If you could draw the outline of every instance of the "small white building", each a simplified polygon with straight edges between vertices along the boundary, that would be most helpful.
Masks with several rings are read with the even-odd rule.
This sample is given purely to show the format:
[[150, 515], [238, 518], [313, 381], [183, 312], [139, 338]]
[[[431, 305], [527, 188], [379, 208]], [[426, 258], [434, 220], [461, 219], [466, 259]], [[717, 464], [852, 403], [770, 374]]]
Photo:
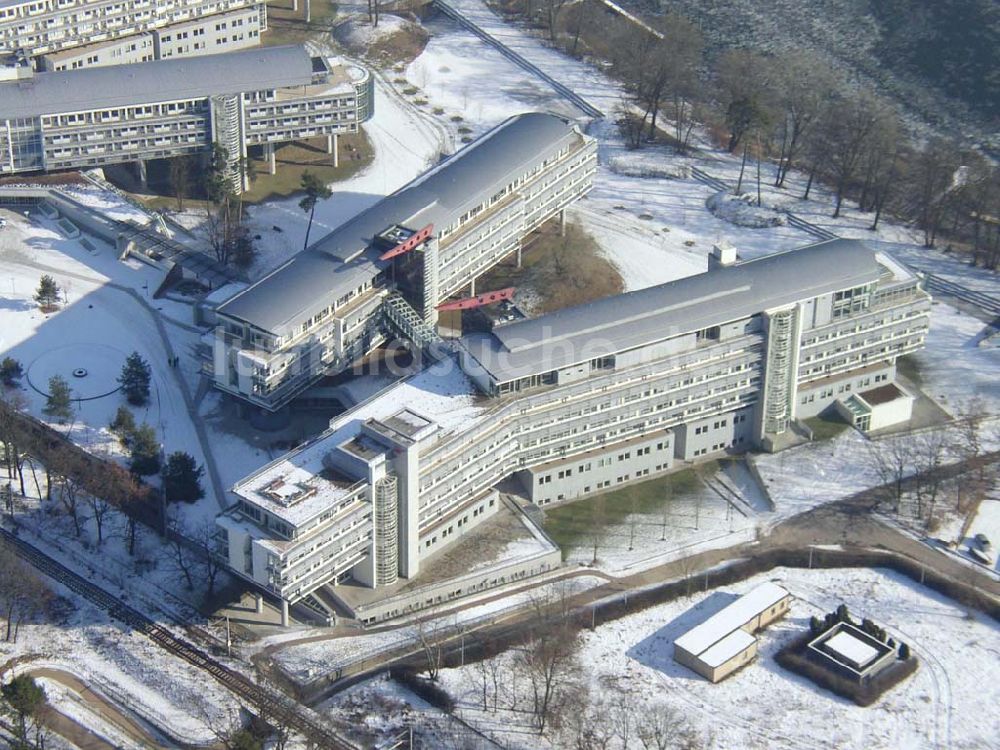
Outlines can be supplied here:
[[676, 639], [674, 643], [674, 659], [713, 682], [718, 682], [753, 659], [757, 651], [757, 639], [751, 634], [788, 613], [792, 597], [788, 591], [774, 583], [768, 582], [758, 586], [697, 626]]
[[835, 407], [839, 414], [851, 425], [863, 433], [868, 433], [910, 421], [915, 398], [895, 383], [888, 383], [872, 389], [856, 393], [845, 399], [837, 399]]

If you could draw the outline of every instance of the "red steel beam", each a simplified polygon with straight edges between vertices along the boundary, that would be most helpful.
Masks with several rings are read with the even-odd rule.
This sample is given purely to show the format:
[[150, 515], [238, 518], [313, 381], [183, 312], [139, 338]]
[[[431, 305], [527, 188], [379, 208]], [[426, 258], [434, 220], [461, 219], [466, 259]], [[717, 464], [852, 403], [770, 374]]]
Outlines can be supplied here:
[[474, 297], [469, 297], [442, 303], [437, 306], [437, 310], [441, 311], [471, 309], [486, 305], [492, 304], [506, 300], [512, 300], [516, 289], [515, 287], [508, 287], [503, 289], [484, 293]]
[[379, 260], [387, 260], [402, 255], [411, 251], [431, 237], [434, 230], [433, 224], [428, 224], [409, 238], [381, 255]]

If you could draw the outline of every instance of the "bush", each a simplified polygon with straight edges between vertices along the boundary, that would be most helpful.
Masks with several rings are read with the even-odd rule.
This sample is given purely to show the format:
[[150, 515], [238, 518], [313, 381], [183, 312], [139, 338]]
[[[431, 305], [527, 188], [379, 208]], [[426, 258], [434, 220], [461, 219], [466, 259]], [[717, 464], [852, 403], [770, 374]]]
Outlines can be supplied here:
[[0, 364], [0, 381], [5, 386], [9, 388], [17, 387], [23, 375], [23, 369], [21, 363], [15, 359], [9, 356], [4, 358]]
[[445, 690], [436, 684], [419, 676], [415, 669], [408, 668], [395, 668], [390, 671], [390, 677], [408, 688], [419, 697], [449, 714], [454, 712], [455, 702], [451, 695]]
[[899, 659], [870, 680], [859, 683], [841, 675], [811, 660], [806, 652], [808, 642], [813, 638], [812, 633], [797, 639], [779, 651], [775, 656], [775, 661], [784, 668], [808, 678], [821, 687], [850, 700], [862, 707], [870, 706], [885, 692], [896, 685], [914, 672], [918, 665], [916, 659], [911, 659], [907, 649], [907, 656], [903, 657], [901, 648]]
[[120, 406], [117, 411], [114, 420], [110, 423], [109, 428], [118, 438], [123, 447], [128, 448], [132, 441], [137, 428], [135, 418], [131, 411], [125, 406]]

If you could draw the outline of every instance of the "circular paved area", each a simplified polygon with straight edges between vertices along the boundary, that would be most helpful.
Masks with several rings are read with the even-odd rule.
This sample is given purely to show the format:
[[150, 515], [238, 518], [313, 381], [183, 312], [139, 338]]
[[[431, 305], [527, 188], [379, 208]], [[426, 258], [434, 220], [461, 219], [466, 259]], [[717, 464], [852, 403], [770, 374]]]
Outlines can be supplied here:
[[28, 367], [27, 376], [30, 387], [47, 398], [49, 379], [56, 375], [62, 376], [69, 384], [74, 400], [93, 400], [113, 394], [121, 388], [117, 380], [127, 355], [108, 344], [92, 343], [76, 343], [52, 349], [36, 358]]

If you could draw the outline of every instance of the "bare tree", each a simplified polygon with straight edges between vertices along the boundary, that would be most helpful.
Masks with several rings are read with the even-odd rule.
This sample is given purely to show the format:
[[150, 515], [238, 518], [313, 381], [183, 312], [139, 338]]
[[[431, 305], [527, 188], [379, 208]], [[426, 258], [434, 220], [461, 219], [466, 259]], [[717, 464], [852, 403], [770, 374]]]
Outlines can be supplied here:
[[177, 572], [181, 573], [184, 577], [188, 591], [194, 589], [194, 576], [196, 572], [197, 560], [186, 539], [186, 529], [183, 524], [176, 520], [169, 522], [167, 538], [168, 544], [173, 554], [172, 563]]
[[827, 157], [827, 167], [835, 186], [835, 206], [833, 218], [839, 217], [848, 188], [857, 174], [874, 132], [889, 116], [888, 109], [869, 92], [863, 90], [856, 94], [840, 97], [837, 107], [836, 118], [832, 116], [824, 122], [829, 146]]
[[919, 151], [911, 161], [910, 176], [910, 190], [915, 203], [914, 207], [916, 220], [924, 233], [924, 244], [928, 247], [933, 247], [940, 229], [942, 220], [956, 185], [956, 178], [960, 164], [957, 144], [942, 138], [933, 138]]
[[807, 51], [793, 51], [776, 59], [776, 106], [778, 111], [776, 135], [778, 158], [774, 185], [779, 188], [784, 185], [788, 172], [799, 156], [801, 148], [825, 110], [825, 105], [835, 88], [835, 81], [827, 66]]
[[579, 639], [578, 634], [567, 616], [568, 592], [564, 589], [541, 596], [533, 597], [530, 628], [531, 639], [520, 654], [520, 663], [529, 681], [532, 692], [532, 709], [537, 730], [542, 733], [561, 700], [575, 666], [575, 657]]
[[647, 704], [639, 711], [640, 717], [637, 723], [636, 733], [645, 750], [671, 750], [685, 746], [685, 737], [693, 732], [687, 727], [683, 718], [678, 712], [669, 705], [661, 704]]
[[730, 153], [734, 153], [741, 145], [745, 145], [745, 137], [765, 127], [775, 118], [775, 92], [772, 60], [759, 53], [744, 49], [727, 50], [720, 56], [716, 68], [718, 98], [723, 111], [725, 122], [730, 134], [727, 147]]
[[6, 630], [5, 641], [16, 642], [20, 626], [25, 620], [46, 609], [52, 593], [44, 581], [31, 566], [24, 562], [7, 542], [0, 542], [0, 569], [3, 573], [0, 577], [0, 614], [6, 622]]
[[184, 205], [184, 198], [189, 187], [191, 170], [190, 167], [190, 160], [188, 156], [179, 156], [170, 160], [169, 171], [169, 177], [170, 185], [176, 200], [177, 212], [183, 211]]
[[918, 435], [913, 442], [914, 478], [914, 490], [917, 501], [917, 517], [928, 521], [932, 518], [942, 482], [941, 468], [947, 443], [946, 433], [941, 430], [929, 430]]
[[633, 698], [620, 690], [616, 690], [615, 697], [612, 708], [612, 723], [623, 748], [628, 748], [635, 728], [636, 719]]
[[604, 495], [597, 495], [592, 502], [589, 520], [588, 536], [592, 551], [592, 564], [596, 565], [598, 560], [599, 549], [604, 542], [607, 531], [606, 526], [606, 499]]
[[214, 595], [216, 583], [219, 575], [223, 570], [215, 551], [218, 529], [213, 520], [207, 519], [196, 529], [193, 540], [198, 546], [201, 552], [202, 559], [201, 561], [209, 596]]
[[27, 455], [27, 445], [30, 439], [24, 433], [22, 417], [26, 404], [23, 394], [17, 391], [5, 392], [0, 389], [0, 445], [3, 449], [3, 458], [8, 478], [12, 479], [16, 477], [20, 485], [20, 494], [25, 495], [24, 465]]
[[913, 464], [912, 443], [900, 436], [878, 441], [869, 441], [868, 448], [871, 463], [892, 504], [893, 512], [899, 513], [903, 494], [904, 481]]
[[440, 671], [442, 658], [442, 646], [445, 639], [445, 624], [436, 620], [419, 620], [413, 628], [413, 632], [424, 654], [428, 678], [433, 681], [437, 680]]

